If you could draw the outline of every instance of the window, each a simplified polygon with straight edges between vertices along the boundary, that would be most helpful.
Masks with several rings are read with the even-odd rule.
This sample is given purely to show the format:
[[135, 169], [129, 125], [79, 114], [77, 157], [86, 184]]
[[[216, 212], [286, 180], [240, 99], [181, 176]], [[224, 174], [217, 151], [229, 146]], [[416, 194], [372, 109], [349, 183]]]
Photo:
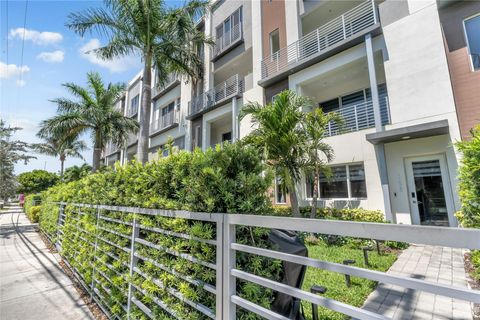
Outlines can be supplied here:
[[165, 128], [173, 124], [174, 120], [174, 114], [175, 106], [175, 102], [172, 102], [162, 109], [162, 128]]
[[139, 96], [138, 94], [132, 98], [130, 102], [130, 107], [128, 111], [128, 116], [132, 116], [136, 114], [137, 114], [138, 110], [139, 102]]
[[286, 204], [286, 197], [285, 186], [283, 185], [281, 177], [277, 176], [275, 180], [275, 203], [278, 204]]
[[[365, 173], [363, 164], [350, 164], [352, 165], [332, 166], [331, 169], [332, 175], [329, 179], [323, 174], [320, 175], [319, 180], [319, 199], [338, 199], [361, 198], [367, 198]], [[313, 198], [314, 181], [313, 177], [306, 177], [306, 198]]]
[[241, 38], [242, 7], [240, 7], [231, 15], [224, 20], [220, 25], [216, 27], [216, 53], [218, 54], [237, 40]]
[[275, 59], [277, 55], [276, 54], [280, 49], [279, 30], [277, 29], [273, 31], [272, 31], [269, 36], [270, 42], [270, 53], [272, 56], [273, 57], [275, 53]]
[[480, 70], [480, 13], [464, 21], [464, 27], [466, 36], [466, 40], [470, 56], [471, 56], [472, 66], [474, 71]]
[[228, 141], [231, 142], [232, 140], [232, 133], [230, 132], [225, 132], [227, 133], [223, 133], [222, 136], [222, 142]]

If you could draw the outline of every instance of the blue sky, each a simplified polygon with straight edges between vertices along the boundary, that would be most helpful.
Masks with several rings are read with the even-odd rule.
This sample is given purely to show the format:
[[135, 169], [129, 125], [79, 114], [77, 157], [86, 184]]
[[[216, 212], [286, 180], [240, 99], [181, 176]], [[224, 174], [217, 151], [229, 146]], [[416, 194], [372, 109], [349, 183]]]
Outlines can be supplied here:
[[[16, 134], [16, 138], [30, 143], [40, 141], [35, 135], [40, 121], [54, 115], [57, 107], [48, 100], [58, 97], [69, 96], [60, 84], [67, 82], [72, 82], [84, 85], [87, 71], [99, 71], [105, 82], [128, 82], [141, 68], [140, 57], [129, 57], [115, 61], [102, 61], [91, 55], [87, 55], [83, 52], [106, 43], [95, 34], [87, 34], [83, 39], [65, 27], [68, 13], [94, 6], [102, 6], [102, 1], [29, 1], [26, 20], [23, 65], [21, 59], [25, 6], [25, 1], [8, 0], [8, 27], [7, 23], [7, 1], [1, 0], [1, 15], [0, 19], [1, 29], [0, 78], [0, 117], [13, 126], [24, 127]], [[60, 165], [58, 159], [37, 155], [37, 160], [33, 160], [27, 165], [20, 164], [16, 166], [16, 173], [45, 168], [50, 171], [58, 172]], [[79, 159], [67, 159], [66, 167], [84, 163]], [[91, 149], [84, 153], [85, 159], [91, 164]], [[89, 136], [85, 136], [84, 140], [90, 145]], [[179, 1], [171, 1], [170, 5], [176, 5]], [[8, 53], [8, 67], [6, 66]]]

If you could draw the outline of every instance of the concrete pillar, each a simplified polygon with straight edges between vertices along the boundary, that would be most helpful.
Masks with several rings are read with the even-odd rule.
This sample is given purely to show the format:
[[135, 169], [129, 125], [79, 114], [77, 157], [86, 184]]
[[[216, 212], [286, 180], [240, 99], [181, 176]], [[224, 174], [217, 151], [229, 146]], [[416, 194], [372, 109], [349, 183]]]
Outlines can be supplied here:
[[[377, 133], [384, 130], [381, 119], [379, 96], [378, 95], [378, 87], [376, 75], [374, 55], [373, 51], [371, 34], [367, 34], [365, 37], [366, 50], [371, 93], [372, 103], [374, 112], [375, 126]], [[384, 207], [385, 217], [387, 221], [395, 222], [395, 218], [393, 215], [391, 208], [388, 175], [384, 144], [381, 143], [374, 146], [375, 150], [376, 156], [382, 190], [382, 194], [384, 202]]]
[[202, 131], [202, 150], [205, 151], [210, 145], [211, 126], [211, 123], [204, 120], [203, 118]]
[[234, 97], [232, 99], [231, 105], [232, 103], [232, 142], [234, 142], [238, 140], [239, 136], [239, 132], [238, 115], [237, 98], [235, 97]]

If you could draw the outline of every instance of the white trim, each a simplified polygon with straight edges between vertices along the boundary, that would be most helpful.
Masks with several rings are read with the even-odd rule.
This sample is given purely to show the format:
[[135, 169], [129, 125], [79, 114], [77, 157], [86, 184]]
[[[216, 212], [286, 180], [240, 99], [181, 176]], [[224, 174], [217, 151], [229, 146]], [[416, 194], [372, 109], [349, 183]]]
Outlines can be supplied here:
[[[476, 70], [473, 64], [473, 59], [470, 47], [468, 36], [466, 29], [465, 22], [468, 20], [480, 17], [480, 12], [477, 13], [462, 20], [462, 25], [464, 33], [465, 41], [467, 48], [467, 52], [469, 56], [470, 63], [470, 67], [472, 72], [476, 72], [480, 71], [480, 68]], [[480, 51], [479, 54], [480, 56]]]

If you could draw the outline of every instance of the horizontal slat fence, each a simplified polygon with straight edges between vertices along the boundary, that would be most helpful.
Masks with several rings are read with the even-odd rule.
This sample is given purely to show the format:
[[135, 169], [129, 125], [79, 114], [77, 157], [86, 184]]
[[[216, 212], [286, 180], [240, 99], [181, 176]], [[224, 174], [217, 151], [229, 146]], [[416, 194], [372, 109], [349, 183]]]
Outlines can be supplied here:
[[60, 203], [56, 236], [50, 232], [49, 237], [55, 241], [59, 250], [74, 274], [91, 296], [111, 319], [236, 319], [237, 306], [265, 319], [287, 319], [286, 317], [246, 299], [237, 293], [236, 280], [248, 282], [316, 304], [358, 319], [389, 319], [382, 315], [327, 298], [241, 270], [237, 260], [237, 252], [278, 260], [330, 271], [476, 303], [480, 303], [480, 292], [473, 290], [346, 265], [293, 255], [278, 251], [236, 242], [236, 233], [239, 226], [272, 229], [286, 229], [299, 232], [317, 233], [370, 239], [399, 241], [411, 243], [473, 249], [480, 249], [480, 230], [324, 220], [300, 218], [162, 210], [115, 206]]

